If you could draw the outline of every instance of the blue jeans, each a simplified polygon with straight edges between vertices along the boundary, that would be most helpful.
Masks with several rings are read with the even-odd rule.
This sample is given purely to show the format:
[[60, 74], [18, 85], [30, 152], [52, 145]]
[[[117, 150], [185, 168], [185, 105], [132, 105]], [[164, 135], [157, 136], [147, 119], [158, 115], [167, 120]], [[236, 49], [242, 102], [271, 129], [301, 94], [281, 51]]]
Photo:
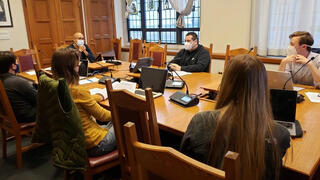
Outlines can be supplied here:
[[112, 122], [110, 122], [104, 127], [109, 130], [108, 131], [108, 132], [102, 141], [100, 141], [98, 145], [88, 150], [88, 152], [89, 156], [93, 157], [94, 156], [100, 156], [108, 153], [112, 151], [116, 148], [116, 141], [115, 134]]

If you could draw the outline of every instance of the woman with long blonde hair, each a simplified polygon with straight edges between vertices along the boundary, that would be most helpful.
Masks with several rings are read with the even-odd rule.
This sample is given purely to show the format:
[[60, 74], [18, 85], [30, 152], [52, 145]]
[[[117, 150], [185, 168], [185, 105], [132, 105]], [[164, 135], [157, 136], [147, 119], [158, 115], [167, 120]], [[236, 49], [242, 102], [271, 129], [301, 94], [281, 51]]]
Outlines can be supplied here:
[[279, 179], [279, 171], [282, 163], [281, 159], [290, 145], [290, 135], [287, 129], [278, 124], [273, 121], [269, 97], [269, 89], [267, 86], [267, 77], [264, 65], [255, 57], [248, 55], [241, 55], [235, 57], [229, 62], [223, 75], [215, 110], [214, 111], [200, 112], [193, 117], [183, 138], [181, 146], [181, 151], [185, 154], [198, 160], [218, 168], [222, 169], [223, 165], [223, 158], [227, 151], [231, 151], [239, 153], [240, 157], [241, 171], [241, 179], [251, 180], [252, 179]]

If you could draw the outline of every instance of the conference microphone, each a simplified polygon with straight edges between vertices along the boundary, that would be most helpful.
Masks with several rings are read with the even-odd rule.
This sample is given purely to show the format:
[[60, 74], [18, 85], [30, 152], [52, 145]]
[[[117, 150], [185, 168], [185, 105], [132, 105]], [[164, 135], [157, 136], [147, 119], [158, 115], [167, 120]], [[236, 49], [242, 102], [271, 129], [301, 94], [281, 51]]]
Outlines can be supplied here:
[[186, 93], [185, 93], [181, 91], [177, 91], [169, 97], [169, 100], [175, 103], [184, 107], [189, 107], [197, 105], [199, 102], [199, 98], [195, 95], [190, 95], [189, 93], [189, 89], [187, 84], [181, 76], [174, 70], [170, 68], [168, 69], [172, 71], [173, 71], [186, 86]]
[[314, 60], [318, 55], [314, 57], [313, 57], [309, 60], [296, 71], [284, 84], [283, 89], [287, 88], [286, 87], [286, 84], [292, 79], [293, 79], [296, 74], [305, 66], [310, 62]]
[[248, 52], [246, 53], [248, 54], [252, 53], [251, 52], [254, 48], [252, 46]]

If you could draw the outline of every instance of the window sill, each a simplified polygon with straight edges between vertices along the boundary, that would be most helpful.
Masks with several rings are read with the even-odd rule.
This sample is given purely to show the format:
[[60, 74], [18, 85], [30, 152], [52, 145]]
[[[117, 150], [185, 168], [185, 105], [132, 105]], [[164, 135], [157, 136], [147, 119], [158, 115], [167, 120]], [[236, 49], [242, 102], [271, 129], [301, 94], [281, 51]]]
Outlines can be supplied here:
[[[263, 56], [258, 56], [258, 59], [262, 61], [263, 63], [276, 64], [280, 64], [280, 63], [282, 59], [281, 57], [266, 56], [262, 57]], [[181, 47], [182, 49], [182, 45], [174, 45], [172, 49], [171, 48], [167, 50], [167, 55], [171, 56], [175, 56], [179, 51]], [[225, 59], [225, 53], [213, 53], [211, 57], [211, 59]], [[122, 50], [124, 52], [129, 52], [129, 47], [122, 47], [121, 51]], [[178, 48], [179, 46], [179, 50]]]

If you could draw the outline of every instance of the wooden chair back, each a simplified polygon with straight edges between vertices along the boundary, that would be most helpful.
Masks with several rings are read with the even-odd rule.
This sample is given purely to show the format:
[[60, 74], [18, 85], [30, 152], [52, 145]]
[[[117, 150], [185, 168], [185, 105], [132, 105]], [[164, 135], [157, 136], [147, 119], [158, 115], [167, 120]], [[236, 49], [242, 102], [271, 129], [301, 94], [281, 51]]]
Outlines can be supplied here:
[[214, 44], [210, 43], [209, 47], [204, 46], [204, 48], [208, 51], [210, 56], [210, 60], [209, 65], [208, 72], [211, 73], [211, 66], [212, 62], [211, 58], [212, 60], [213, 50], [213, 45]]
[[226, 50], [225, 61], [224, 68], [225, 68], [228, 62], [232, 57], [243, 54], [247, 54], [249, 53], [250, 55], [257, 56], [257, 47], [255, 46], [251, 51], [247, 49], [242, 48], [232, 49], [231, 51], [230, 46], [230, 44], [227, 44]]
[[33, 130], [34, 125], [35, 127], [35, 122], [27, 123], [19, 123], [16, 119], [15, 115], [8, 97], [2, 82], [0, 79], [0, 127], [1, 131], [2, 147], [2, 155], [4, 159], [7, 158], [7, 141], [12, 138], [7, 138], [7, 132], [12, 136], [15, 138], [16, 144], [16, 160], [17, 168], [22, 168], [22, 153], [29, 150], [37, 147], [41, 145], [42, 144], [31, 144], [26, 146], [22, 146], [22, 137], [23, 135], [30, 136]]
[[143, 45], [143, 57], [150, 57], [150, 53], [149, 51], [151, 47], [156, 46], [160, 46], [161, 42], [159, 39], [158, 43], [154, 42], [147, 43], [146, 40], [144, 40]]
[[152, 90], [148, 87], [145, 91], [146, 99], [142, 98], [125, 90], [113, 90], [111, 81], [107, 79], [106, 86], [107, 92], [110, 105], [111, 109], [112, 120], [116, 136], [117, 146], [119, 153], [120, 162], [122, 174], [122, 178], [130, 176], [130, 168], [128, 165], [128, 161], [127, 156], [128, 152], [126, 148], [123, 127], [123, 125], [129, 121], [133, 122], [137, 125], [137, 129], [139, 141], [150, 144], [161, 145], [159, 130], [156, 117], [156, 113], [152, 94]]
[[21, 49], [17, 51], [14, 51], [13, 48], [10, 48], [10, 50], [17, 58], [17, 59], [19, 66], [19, 71], [22, 72], [28, 71], [30, 70], [34, 70], [38, 72], [41, 69], [42, 65], [41, 65], [37, 47], [38, 46], [34, 45], [34, 49]]
[[115, 57], [117, 60], [121, 60], [121, 44], [122, 38], [118, 39], [116, 38], [111, 40], [111, 45], [113, 46], [111, 46], [115, 53]]
[[167, 44], [165, 44], [164, 47], [158, 46], [158, 45], [150, 47], [149, 51], [150, 57], [154, 58], [153, 59], [153, 64], [151, 65], [161, 67], [166, 67], [167, 48]]
[[129, 58], [129, 62], [133, 62], [131, 61], [137, 62], [138, 60], [142, 55], [142, 41], [139, 39], [131, 39], [130, 41]]
[[224, 167], [225, 171], [220, 170], [195, 160], [177, 151], [170, 147], [164, 147], [146, 144], [144, 143], [138, 142], [138, 140], [134, 123], [129, 122], [124, 125], [124, 130], [128, 154], [129, 162], [131, 169], [132, 179], [141, 180], [157, 179], [157, 180], [161, 179], [180, 180], [180, 179], [187, 180], [201, 179], [202, 180], [233, 180], [240, 179], [240, 166], [238, 153], [228, 152], [224, 159]]

